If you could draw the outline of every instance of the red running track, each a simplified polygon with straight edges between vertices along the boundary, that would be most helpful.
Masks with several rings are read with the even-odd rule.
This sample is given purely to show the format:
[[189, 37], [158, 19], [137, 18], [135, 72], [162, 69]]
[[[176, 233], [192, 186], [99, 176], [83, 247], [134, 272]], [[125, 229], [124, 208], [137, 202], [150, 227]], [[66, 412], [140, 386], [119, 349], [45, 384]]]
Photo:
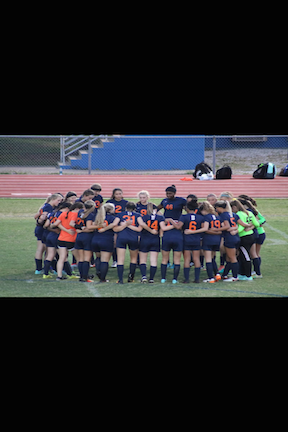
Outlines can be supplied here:
[[[181, 181], [184, 175], [146, 175], [142, 174], [138, 175], [112, 175], [104, 174], [95, 176], [81, 175], [66, 175], [62, 176], [48, 175], [0, 175], [0, 197], [17, 198], [45, 198], [50, 194], [57, 192], [64, 194], [70, 191], [74, 191], [79, 195], [94, 183], [100, 183], [102, 186], [102, 194], [105, 198], [110, 197], [113, 188], [118, 187], [122, 188], [124, 193], [124, 197], [135, 198], [140, 190], [148, 190], [152, 198], [158, 198], [165, 197], [165, 189], [173, 183], [177, 189], [177, 195], [185, 197], [192, 192], [200, 198], [205, 198], [208, 193], [214, 193], [218, 196], [222, 191], [231, 191], [236, 197], [240, 194], [246, 194], [256, 198], [288, 198], [288, 177], [277, 177], [272, 180], [257, 180], [249, 176], [239, 176], [235, 175], [231, 180], [224, 180], [202, 181], [197, 180], [189, 181]], [[193, 178], [189, 176], [185, 178]]]

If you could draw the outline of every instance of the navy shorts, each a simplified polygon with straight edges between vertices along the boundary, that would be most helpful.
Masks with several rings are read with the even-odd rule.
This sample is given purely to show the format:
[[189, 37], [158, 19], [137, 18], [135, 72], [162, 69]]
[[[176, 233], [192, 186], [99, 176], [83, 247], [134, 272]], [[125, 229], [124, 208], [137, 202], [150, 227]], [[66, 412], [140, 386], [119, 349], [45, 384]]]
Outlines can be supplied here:
[[46, 246], [49, 247], [53, 248], [57, 248], [57, 243], [59, 235], [58, 233], [50, 232], [49, 232], [46, 239]]
[[238, 249], [240, 246], [240, 239], [238, 235], [234, 236], [231, 236], [224, 238], [224, 247], [231, 249], [236, 248], [234, 249]]
[[206, 240], [205, 236], [203, 239], [202, 249], [205, 251], [205, 250], [210, 251], [216, 251], [216, 252], [220, 250], [220, 242], [214, 243], [214, 244]]
[[126, 249], [128, 245], [129, 249], [129, 250], [134, 251], [139, 249], [139, 245], [138, 236], [135, 239], [124, 237], [121, 238], [118, 234], [116, 245], [116, 248], [125, 249]]
[[102, 240], [101, 236], [94, 236], [91, 243], [91, 250], [96, 253], [101, 251], [106, 252], [113, 253], [114, 249], [114, 241], [113, 236], [111, 239], [103, 238]]
[[80, 250], [91, 251], [91, 245], [93, 234], [94, 233], [81, 233], [77, 235], [75, 246], [75, 250]]
[[177, 252], [183, 251], [184, 243], [183, 236], [181, 232], [181, 236], [168, 236], [164, 234], [162, 242], [162, 250], [165, 251], [170, 252], [170, 250], [174, 250], [172, 251]]
[[263, 244], [266, 238], [266, 234], [265, 233], [259, 234], [258, 239], [257, 237], [255, 243], [260, 245], [264, 245]]
[[41, 226], [36, 226], [35, 231], [35, 236], [36, 236], [38, 241], [42, 241], [43, 231], [44, 233], [44, 228]]
[[[189, 237], [191, 237], [194, 235], [188, 236], [184, 235], [184, 250], [193, 251], [193, 250], [198, 251], [202, 249], [201, 244], [201, 240], [196, 241], [192, 241], [194, 240]], [[189, 238], [186, 238], [187, 237]]]
[[160, 239], [158, 235], [154, 235], [155, 239], [150, 237], [149, 238], [141, 237], [139, 251], [144, 253], [153, 252], [160, 252]]

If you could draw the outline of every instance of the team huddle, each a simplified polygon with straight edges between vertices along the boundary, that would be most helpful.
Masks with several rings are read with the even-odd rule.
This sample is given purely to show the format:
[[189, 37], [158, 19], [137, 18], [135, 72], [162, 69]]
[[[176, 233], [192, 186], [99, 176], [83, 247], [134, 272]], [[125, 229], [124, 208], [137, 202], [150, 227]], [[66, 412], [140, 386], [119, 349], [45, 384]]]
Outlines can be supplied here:
[[[255, 278], [262, 278], [260, 252], [266, 236], [263, 226], [266, 221], [257, 208], [257, 204], [254, 199], [246, 195], [240, 195], [236, 200], [230, 192], [223, 192], [219, 198], [213, 194], [209, 194], [206, 201], [199, 203], [197, 197], [192, 194], [186, 198], [176, 196], [176, 187], [172, 185], [166, 189], [166, 196], [158, 206], [150, 202], [149, 192], [142, 190], [138, 195], [138, 203], [128, 201], [123, 198], [123, 192], [119, 187], [113, 190], [111, 198], [105, 204], [101, 194], [101, 184], [94, 184], [78, 198], [76, 192], [68, 192], [65, 197], [58, 193], [51, 195], [35, 216], [36, 224], [37, 251], [35, 256], [36, 268], [35, 274], [43, 274], [44, 279], [52, 278], [51, 272], [57, 275], [57, 281], [68, 279], [77, 279], [81, 282], [92, 282], [91, 265], [96, 266], [96, 273], [101, 283], [108, 283], [109, 260], [113, 259], [111, 267], [117, 268], [118, 284], [123, 284], [124, 266], [127, 247], [130, 253], [130, 265], [128, 283], [134, 282], [137, 265], [141, 270], [141, 282], [153, 284], [158, 267], [158, 255], [162, 251], [161, 274], [161, 283], [165, 284], [168, 266], [174, 270], [172, 283], [177, 285], [181, 268], [181, 259], [184, 254], [184, 284], [190, 283], [191, 266], [194, 266], [194, 283], [200, 283], [200, 273], [205, 261], [207, 277], [203, 282], [212, 284], [222, 280], [226, 282], [251, 281]], [[148, 252], [150, 256], [150, 273], [147, 277], [147, 266]], [[73, 255], [73, 264], [68, 263], [69, 250]], [[220, 267], [216, 262], [216, 252], [220, 252]], [[173, 250], [173, 262], [168, 261]], [[72, 270], [77, 268], [78, 274]], [[232, 276], [228, 277], [231, 270]]]

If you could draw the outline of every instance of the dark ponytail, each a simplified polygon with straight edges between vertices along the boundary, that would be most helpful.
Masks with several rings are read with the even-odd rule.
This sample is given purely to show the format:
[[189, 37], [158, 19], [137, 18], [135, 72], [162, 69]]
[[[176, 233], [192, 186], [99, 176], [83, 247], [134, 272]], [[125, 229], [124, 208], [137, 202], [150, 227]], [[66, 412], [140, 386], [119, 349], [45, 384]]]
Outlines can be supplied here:
[[69, 213], [77, 209], [84, 209], [84, 204], [81, 202], [76, 202], [78, 203], [73, 204], [67, 213], [67, 215], [65, 219], [69, 219], [68, 218]]

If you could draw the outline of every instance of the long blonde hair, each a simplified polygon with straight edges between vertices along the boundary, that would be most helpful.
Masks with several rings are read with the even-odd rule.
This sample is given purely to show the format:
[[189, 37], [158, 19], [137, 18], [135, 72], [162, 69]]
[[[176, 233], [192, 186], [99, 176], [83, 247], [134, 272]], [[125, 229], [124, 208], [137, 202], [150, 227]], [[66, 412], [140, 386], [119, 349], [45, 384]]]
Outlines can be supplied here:
[[106, 203], [105, 205], [101, 206], [98, 210], [94, 223], [99, 226], [103, 224], [105, 220], [107, 212], [108, 213], [110, 214], [115, 212], [115, 205], [112, 203]]
[[209, 212], [207, 213], [212, 214], [216, 215], [216, 212], [214, 208], [208, 201], [204, 201], [199, 207], [199, 212], [204, 211], [202, 210]]

